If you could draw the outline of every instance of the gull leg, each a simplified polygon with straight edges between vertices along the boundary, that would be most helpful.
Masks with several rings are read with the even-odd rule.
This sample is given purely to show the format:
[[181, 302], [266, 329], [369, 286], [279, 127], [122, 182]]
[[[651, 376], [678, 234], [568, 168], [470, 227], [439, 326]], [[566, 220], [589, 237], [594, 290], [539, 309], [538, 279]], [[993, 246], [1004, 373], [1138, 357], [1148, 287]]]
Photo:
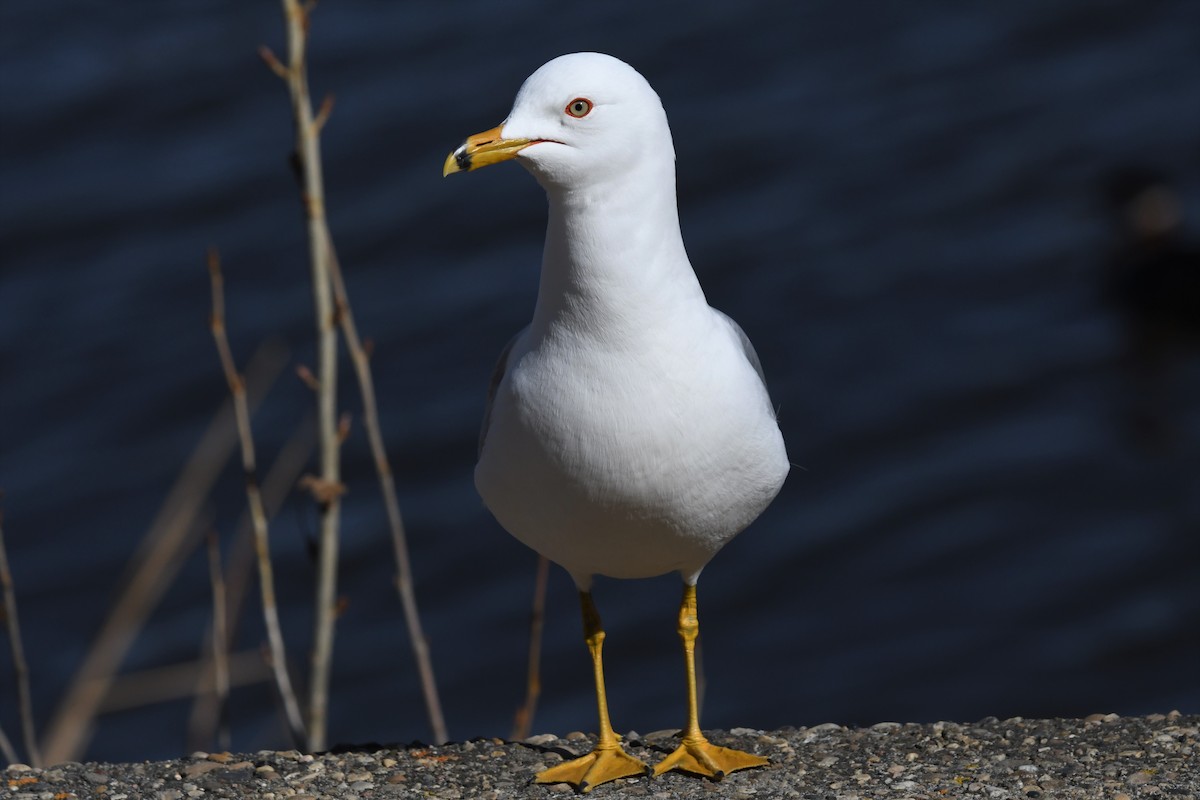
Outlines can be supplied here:
[[538, 774], [535, 781], [542, 784], [564, 782], [574, 784], [580, 792], [586, 792], [595, 786], [621, 778], [648, 774], [649, 768], [643, 762], [627, 754], [622, 748], [609, 720], [602, 664], [602, 647], [605, 635], [600, 618], [588, 590], [580, 593], [585, 639], [592, 657], [599, 716], [599, 741], [591, 753], [549, 768]]
[[675, 769], [719, 780], [727, 774], [737, 770], [768, 765], [768, 759], [745, 752], [713, 745], [705, 738], [699, 726], [696, 684], [695, 655], [695, 643], [698, 636], [698, 619], [695, 586], [685, 584], [678, 625], [678, 631], [683, 643], [686, 662], [688, 701], [688, 718], [681, 745], [654, 768], [654, 774], [658, 776]]

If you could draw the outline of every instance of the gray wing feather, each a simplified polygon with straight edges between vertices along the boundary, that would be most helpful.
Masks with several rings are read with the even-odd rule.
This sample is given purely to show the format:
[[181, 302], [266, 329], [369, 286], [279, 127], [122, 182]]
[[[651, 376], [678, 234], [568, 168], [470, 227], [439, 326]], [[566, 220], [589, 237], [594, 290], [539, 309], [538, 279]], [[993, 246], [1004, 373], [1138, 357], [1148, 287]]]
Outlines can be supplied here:
[[485, 409], [478, 441], [477, 458], [481, 455], [489, 428], [495, 396], [506, 372], [508, 358], [516, 342], [526, 331], [528, 327], [520, 331], [509, 340], [502, 350], [492, 373], [488, 388]]

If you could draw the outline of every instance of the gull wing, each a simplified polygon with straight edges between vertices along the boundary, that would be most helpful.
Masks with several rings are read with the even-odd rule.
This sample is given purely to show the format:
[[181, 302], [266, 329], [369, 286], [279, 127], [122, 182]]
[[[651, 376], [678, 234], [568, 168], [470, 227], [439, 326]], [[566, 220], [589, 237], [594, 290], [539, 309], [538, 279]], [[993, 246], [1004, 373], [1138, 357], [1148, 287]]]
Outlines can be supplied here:
[[504, 347], [500, 354], [491, 376], [488, 388], [484, 413], [478, 441], [477, 458], [482, 452], [490, 424], [493, 405], [498, 388], [506, 372], [509, 355], [518, 339], [528, 330], [528, 325], [511, 338]]

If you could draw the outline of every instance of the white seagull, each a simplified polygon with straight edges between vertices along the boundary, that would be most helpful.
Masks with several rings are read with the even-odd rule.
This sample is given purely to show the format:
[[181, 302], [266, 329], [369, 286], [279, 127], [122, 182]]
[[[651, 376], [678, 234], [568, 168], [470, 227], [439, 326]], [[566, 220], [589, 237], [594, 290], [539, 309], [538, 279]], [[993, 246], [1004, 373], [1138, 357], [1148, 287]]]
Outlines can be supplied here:
[[526, 79], [505, 122], [468, 139], [445, 160], [444, 175], [515, 158], [534, 175], [549, 197], [549, 217], [533, 321], [507, 344], [492, 377], [474, 481], [486, 505], [507, 532], [568, 571], [580, 592], [586, 643], [592, 656], [599, 713], [599, 742], [590, 754], [552, 767], [536, 776], [539, 783], [570, 782], [584, 792], [600, 783], [646, 773], [649, 767], [623, 750], [609, 721], [600, 653], [605, 635], [590, 592], [595, 574], [633, 580], [678, 571], [685, 585], [677, 625], [686, 655], [688, 717], [679, 748], [655, 767], [654, 775], [675, 769], [719, 779], [731, 771], [768, 764], [767, 758], [710, 744], [699, 728], [693, 648], [698, 634], [696, 584], [701, 571], [718, 550], [759, 516], [779, 492], [790, 466], [754, 348], [736, 322], [708, 305], [685, 251], [678, 222], [673, 142], [661, 100], [641, 74], [615, 57], [577, 52], [551, 60]]

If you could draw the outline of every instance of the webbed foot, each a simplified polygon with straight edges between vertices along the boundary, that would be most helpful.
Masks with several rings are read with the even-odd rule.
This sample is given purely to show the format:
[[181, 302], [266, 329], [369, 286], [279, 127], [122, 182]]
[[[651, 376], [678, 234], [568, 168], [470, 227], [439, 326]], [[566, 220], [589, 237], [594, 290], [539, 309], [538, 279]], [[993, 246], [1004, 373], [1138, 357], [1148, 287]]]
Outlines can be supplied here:
[[579, 792], [586, 793], [596, 786], [621, 778], [647, 775], [650, 770], [644, 762], [628, 754], [619, 746], [602, 748], [598, 747], [587, 755], [547, 768], [536, 776], [535, 782], [540, 784], [559, 783], [565, 782], [575, 785]]
[[732, 772], [743, 769], [764, 766], [770, 763], [768, 759], [746, 752], [714, 745], [702, 737], [696, 738], [684, 738], [683, 743], [654, 768], [654, 775], [658, 776], [672, 770], [679, 770], [717, 780]]

